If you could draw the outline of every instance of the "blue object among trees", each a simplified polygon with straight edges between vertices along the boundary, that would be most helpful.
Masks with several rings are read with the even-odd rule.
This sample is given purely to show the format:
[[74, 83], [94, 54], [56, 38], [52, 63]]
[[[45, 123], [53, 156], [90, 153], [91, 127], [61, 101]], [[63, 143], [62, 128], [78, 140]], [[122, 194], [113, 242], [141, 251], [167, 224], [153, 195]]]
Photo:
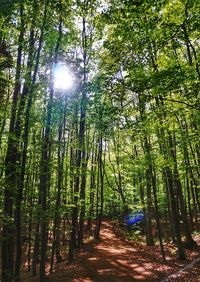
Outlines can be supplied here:
[[137, 212], [131, 213], [124, 217], [124, 222], [129, 226], [133, 225], [141, 221], [142, 221], [143, 217], [144, 219], [144, 215], [143, 211], [139, 211]]

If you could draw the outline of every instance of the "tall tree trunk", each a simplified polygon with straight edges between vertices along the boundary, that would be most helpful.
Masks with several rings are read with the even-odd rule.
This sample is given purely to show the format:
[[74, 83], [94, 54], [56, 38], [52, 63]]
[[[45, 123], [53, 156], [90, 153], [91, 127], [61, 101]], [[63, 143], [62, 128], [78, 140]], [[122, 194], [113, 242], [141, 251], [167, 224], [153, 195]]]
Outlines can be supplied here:
[[51, 274], [53, 270], [54, 258], [54, 254], [56, 251], [56, 257], [57, 263], [61, 261], [60, 246], [60, 229], [61, 217], [60, 213], [61, 199], [61, 195], [63, 183], [63, 171], [64, 155], [62, 151], [65, 151], [65, 145], [63, 149], [62, 146], [62, 141], [64, 140], [64, 136], [65, 132], [64, 131], [65, 127], [64, 122], [66, 122], [66, 115], [67, 99], [65, 99], [64, 115], [63, 118], [61, 113], [59, 128], [58, 131], [58, 151], [57, 155], [58, 159], [58, 165], [57, 186], [57, 190], [56, 201], [55, 214], [53, 226], [53, 234], [52, 251], [50, 267], [50, 272]]
[[[50, 86], [50, 92], [49, 99], [47, 107], [47, 114], [46, 127], [44, 133], [42, 145], [42, 149], [40, 169], [40, 184], [41, 206], [42, 213], [41, 216], [41, 240], [40, 259], [40, 263], [39, 276], [40, 282], [45, 282], [45, 269], [47, 254], [48, 227], [47, 201], [47, 197], [49, 192], [50, 186], [50, 166], [51, 144], [51, 126], [53, 98], [54, 92], [54, 87], [52, 73], [51, 69]], [[62, 36], [62, 19], [60, 15], [59, 30], [58, 39], [56, 44], [55, 51], [54, 63], [57, 63], [59, 49]], [[60, 9], [62, 9], [61, 4], [60, 2]]]
[[[83, 76], [82, 95], [81, 99], [80, 120], [79, 132], [78, 141], [79, 147], [77, 151], [76, 170], [76, 174], [74, 188], [74, 200], [73, 202], [74, 206], [72, 210], [72, 226], [70, 242], [69, 247], [69, 262], [73, 262], [73, 252], [77, 245], [77, 240], [78, 218], [78, 198], [80, 182], [80, 178], [81, 164], [85, 162], [85, 128], [86, 106], [87, 99], [86, 90], [86, 83], [87, 75], [86, 77], [87, 70], [86, 72], [87, 62], [87, 55], [86, 51], [87, 47], [86, 22], [86, 21], [85, 17], [83, 17], [82, 22], [82, 38], [83, 60], [83, 66], [84, 64]], [[82, 187], [82, 195], [84, 198], [85, 190], [84, 192], [85, 186], [85, 181], [83, 178]]]
[[103, 143], [102, 135], [102, 131], [100, 134], [99, 144], [98, 161], [99, 179], [98, 178], [100, 189], [100, 208], [97, 204], [97, 215], [95, 231], [95, 238], [99, 240], [100, 232], [101, 225], [103, 213], [104, 199], [104, 180], [103, 163], [103, 148], [102, 141]]
[[15, 128], [18, 98], [20, 90], [21, 84], [20, 85], [21, 70], [22, 52], [25, 28], [24, 19], [24, 9], [22, 1], [20, 7], [20, 18], [21, 22], [20, 27], [20, 32], [18, 42], [18, 49], [16, 70], [15, 79], [15, 84], [13, 93], [10, 122], [9, 131], [8, 143], [6, 156], [5, 161], [5, 179], [4, 202], [4, 206], [3, 210], [4, 218], [2, 234], [3, 239], [2, 242], [2, 280], [6, 282], [11, 280], [13, 276], [13, 267], [14, 245], [14, 236], [13, 213], [13, 200], [15, 197], [15, 193], [17, 185], [16, 164], [17, 156], [16, 151]]
[[165, 251], [164, 253], [164, 248], [162, 240], [161, 227], [159, 217], [159, 212], [157, 196], [156, 181], [156, 176], [155, 169], [154, 169], [152, 164], [150, 162], [150, 167], [152, 183], [152, 187], [154, 200], [155, 212], [155, 217], [157, 226], [159, 242], [160, 244], [160, 248], [163, 261], [164, 262], [166, 262]]
[[[16, 204], [15, 212], [16, 246], [16, 250], [15, 271], [15, 282], [20, 282], [20, 275], [21, 253], [21, 209], [23, 193], [23, 185], [24, 181], [25, 169], [26, 155], [23, 154], [20, 149], [20, 138], [22, 133], [23, 121], [23, 116], [27, 98], [28, 94], [32, 91], [29, 89], [33, 86], [32, 83], [32, 74], [31, 76], [33, 61], [34, 43], [34, 28], [36, 17], [37, 1], [35, 0], [33, 6], [33, 19], [31, 25], [30, 35], [29, 40], [29, 49], [27, 63], [27, 71], [26, 80], [24, 84], [19, 105], [19, 108], [16, 120], [16, 124], [15, 129], [18, 146], [17, 144], [17, 154], [18, 156], [17, 163], [21, 165], [21, 172], [19, 166], [16, 170], [20, 171], [17, 181], [17, 185]], [[24, 162], [20, 164], [21, 160]]]
[[[152, 190], [151, 175], [151, 167], [150, 169], [151, 162], [151, 158], [150, 145], [148, 139], [148, 134], [144, 128], [143, 133], [143, 140], [142, 145], [147, 164], [146, 173], [146, 194], [147, 198], [145, 219], [146, 239], [147, 246], [149, 246], [154, 245], [152, 225], [152, 199], [151, 194]], [[139, 108], [142, 122], [145, 123], [145, 100], [141, 98], [140, 94], [139, 97]]]
[[96, 181], [96, 172], [97, 154], [97, 150], [98, 148], [96, 143], [94, 143], [94, 139], [93, 138], [93, 142], [92, 157], [91, 164], [90, 181], [90, 206], [89, 211], [88, 228], [91, 235], [92, 233], [92, 224], [94, 217], [94, 199], [95, 195]]
[[85, 209], [85, 194], [86, 184], [86, 180], [87, 174], [86, 176], [87, 170], [87, 165], [86, 154], [85, 149], [82, 153], [82, 173], [81, 178], [80, 195], [80, 204], [81, 202], [80, 211], [79, 227], [78, 242], [78, 246], [80, 249], [83, 245], [84, 229]]

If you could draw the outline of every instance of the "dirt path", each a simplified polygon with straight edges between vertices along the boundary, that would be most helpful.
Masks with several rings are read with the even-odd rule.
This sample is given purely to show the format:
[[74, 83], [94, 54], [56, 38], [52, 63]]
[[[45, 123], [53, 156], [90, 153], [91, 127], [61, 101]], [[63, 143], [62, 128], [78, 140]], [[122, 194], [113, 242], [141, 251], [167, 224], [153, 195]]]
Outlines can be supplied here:
[[[82, 252], [78, 254], [73, 264], [68, 264], [64, 262], [56, 265], [55, 272], [47, 277], [47, 281], [52, 282], [62, 281], [63, 282], [120, 282], [143, 281], [160, 281], [165, 278], [170, 274], [175, 272], [180, 268], [185, 266], [185, 263], [182, 263], [175, 260], [175, 256], [170, 254], [169, 249], [167, 251], [167, 258], [168, 262], [167, 265], [162, 265], [158, 246], [150, 247], [143, 246], [140, 244], [128, 242], [118, 235], [116, 235], [117, 231], [110, 222], [104, 222], [102, 227], [101, 236], [101, 241], [87, 244]], [[181, 277], [175, 280], [168, 280], [171, 281], [200, 281], [200, 273], [199, 266], [193, 268], [193, 275], [185, 276], [188, 278]], [[200, 256], [200, 252], [199, 248], [191, 252], [190, 251], [191, 259]]]

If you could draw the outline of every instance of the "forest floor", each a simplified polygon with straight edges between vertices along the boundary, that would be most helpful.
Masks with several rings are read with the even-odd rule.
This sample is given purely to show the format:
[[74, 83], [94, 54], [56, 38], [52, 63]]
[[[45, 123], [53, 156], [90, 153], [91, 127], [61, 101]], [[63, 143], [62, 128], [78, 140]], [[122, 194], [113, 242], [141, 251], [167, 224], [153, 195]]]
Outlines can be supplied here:
[[[181, 281], [193, 281], [195, 282], [200, 281], [200, 235], [195, 235], [192, 237], [196, 240], [198, 247], [192, 250], [186, 250], [187, 261], [183, 262], [176, 259], [176, 254], [175, 247], [170, 243], [165, 244], [165, 247], [167, 263], [163, 264], [161, 260], [160, 251], [158, 245], [150, 247], [145, 246], [142, 241], [128, 241], [127, 237], [123, 236], [123, 233], [118, 226], [109, 221], [104, 221], [102, 224], [101, 235], [101, 241], [96, 241], [92, 240], [86, 243], [82, 251], [76, 254], [75, 262], [73, 264], [69, 264], [65, 261], [55, 264], [54, 273], [47, 275], [47, 282], [54, 282], [118, 282], [145, 281]], [[24, 281], [34, 282], [39, 281], [37, 277], [33, 278], [21, 279]], [[170, 275], [175, 273], [176, 273], [175, 277]], [[190, 266], [191, 261], [195, 262]]]

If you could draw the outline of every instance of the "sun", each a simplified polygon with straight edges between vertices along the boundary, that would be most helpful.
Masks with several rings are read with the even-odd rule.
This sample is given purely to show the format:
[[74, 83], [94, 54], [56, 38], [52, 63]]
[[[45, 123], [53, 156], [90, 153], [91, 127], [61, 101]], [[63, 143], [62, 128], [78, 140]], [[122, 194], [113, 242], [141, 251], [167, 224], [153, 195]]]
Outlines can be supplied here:
[[72, 88], [73, 86], [73, 76], [68, 67], [63, 63], [57, 63], [56, 65], [55, 63], [53, 70], [54, 88], [58, 90], [67, 90]]

